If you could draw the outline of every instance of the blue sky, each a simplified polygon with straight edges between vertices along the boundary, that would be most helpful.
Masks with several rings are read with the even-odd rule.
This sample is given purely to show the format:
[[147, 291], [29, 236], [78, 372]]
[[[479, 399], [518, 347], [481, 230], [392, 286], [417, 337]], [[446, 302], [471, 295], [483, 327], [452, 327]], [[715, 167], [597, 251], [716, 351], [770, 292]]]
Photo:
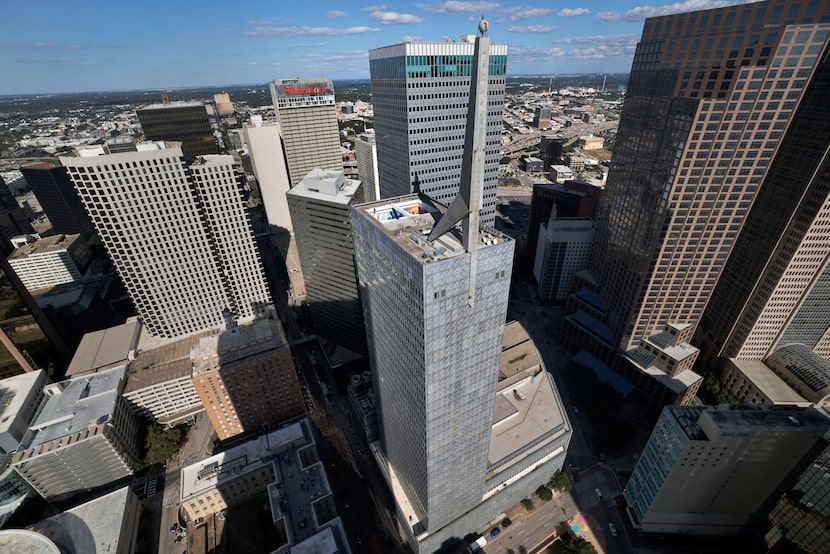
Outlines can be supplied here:
[[628, 72], [645, 17], [731, 5], [735, 0], [687, 0], [671, 3], [647, 3], [637, 0], [578, 2], [442, 1], [369, 3], [316, 1], [181, 0], [126, 2], [92, 0], [73, 2], [10, 0], [3, 6], [0, 32], [0, 94], [20, 94], [262, 83], [278, 78], [327, 77], [332, 79], [369, 78], [367, 50], [406, 41], [439, 41], [475, 33], [481, 13], [489, 20], [491, 41], [509, 44], [508, 75], [599, 72]]

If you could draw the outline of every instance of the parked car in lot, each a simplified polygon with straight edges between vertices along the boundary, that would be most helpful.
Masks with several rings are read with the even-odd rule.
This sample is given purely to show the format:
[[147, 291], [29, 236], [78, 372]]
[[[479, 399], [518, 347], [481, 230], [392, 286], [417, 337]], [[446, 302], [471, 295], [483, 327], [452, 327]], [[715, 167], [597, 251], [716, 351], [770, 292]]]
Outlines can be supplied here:
[[500, 535], [500, 529], [497, 527], [495, 527], [491, 530], [490, 535], [491, 539], [494, 539]]
[[507, 528], [512, 524], [512, 521], [510, 520], [511, 519], [507, 517], [503, 519], [501, 523], [502, 528], [506, 529]]
[[616, 537], [618, 534], [615, 526], [613, 523], [609, 523], [609, 529], [612, 535], [612, 536]]

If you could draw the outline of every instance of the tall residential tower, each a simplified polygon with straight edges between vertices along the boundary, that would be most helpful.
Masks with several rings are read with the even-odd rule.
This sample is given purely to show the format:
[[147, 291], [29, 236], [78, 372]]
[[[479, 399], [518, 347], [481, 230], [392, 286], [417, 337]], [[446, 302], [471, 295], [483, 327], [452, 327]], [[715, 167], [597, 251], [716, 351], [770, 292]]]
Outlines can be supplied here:
[[244, 322], [269, 313], [272, 304], [249, 219], [230, 156], [214, 155], [199, 157], [191, 164], [186, 163], [179, 147], [168, 147], [163, 143], [147, 143], [137, 152], [103, 155], [81, 150], [82, 156], [61, 158], [146, 328], [155, 336], [172, 338], [223, 325], [225, 311]]

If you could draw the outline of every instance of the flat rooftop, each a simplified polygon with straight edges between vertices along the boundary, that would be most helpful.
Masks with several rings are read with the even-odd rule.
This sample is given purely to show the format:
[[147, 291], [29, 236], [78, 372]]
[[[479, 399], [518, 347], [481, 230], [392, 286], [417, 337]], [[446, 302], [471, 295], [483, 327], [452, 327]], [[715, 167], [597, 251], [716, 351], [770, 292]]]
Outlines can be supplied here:
[[730, 359], [729, 363], [746, 376], [749, 381], [773, 403], [811, 403], [799, 394], [788, 385], [762, 361], [758, 360], [752, 360]]
[[261, 320], [248, 325], [234, 328], [200, 338], [197, 344], [193, 346], [190, 356], [194, 372], [209, 370], [220, 365], [234, 362], [278, 347], [287, 344], [283, 329], [279, 323], [273, 320]]
[[85, 334], [82, 339], [70, 363], [66, 373], [67, 377], [98, 370], [105, 369], [127, 364], [131, 351], [135, 350], [141, 330], [141, 323], [136, 319], [114, 327]]
[[181, 469], [180, 490], [180, 500], [182, 501], [223, 483], [235, 480], [244, 474], [264, 468], [272, 463], [272, 451], [279, 449], [294, 441], [306, 441], [301, 421], [267, 434], [260, 436], [228, 450]]
[[75, 242], [80, 239], [80, 234], [74, 234], [68, 235], [61, 234], [43, 238], [31, 243], [24, 244], [14, 250], [14, 252], [7, 258], [10, 260], [24, 259], [32, 255], [43, 254], [65, 250]]
[[157, 103], [148, 105], [138, 109], [135, 111], [150, 110], [155, 110], [188, 107], [200, 106], [205, 107], [204, 102], [198, 101], [175, 101], [167, 104], [163, 103]]
[[[423, 263], [431, 263], [454, 257], [464, 253], [458, 226], [432, 242], [426, 239], [447, 208], [423, 195], [410, 195], [359, 205], [354, 208], [356, 212], [371, 221], [389, 237], [404, 249]], [[510, 238], [496, 230], [480, 227], [479, 243], [481, 248], [504, 243]]]
[[717, 406], [688, 407], [684, 406], [668, 406], [664, 409], [679, 423], [688, 437], [693, 440], [705, 440], [709, 438], [704, 430], [706, 427], [713, 428], [724, 434], [729, 434], [739, 431], [811, 431], [823, 434], [830, 426], [830, 419], [814, 408], [791, 408], [787, 409], [766, 405], [724, 405]]
[[62, 552], [97, 553], [128, 551], [127, 547], [135, 540], [134, 536], [121, 536], [123, 521], [131, 516], [129, 510], [138, 510], [138, 502], [130, 506], [132, 493], [129, 487], [125, 487], [38, 522], [28, 528], [46, 537], [60, 547]]
[[3, 379], [0, 383], [0, 432], [6, 432], [15, 421], [15, 417], [20, 411], [33, 388], [44, 376], [45, 370], [39, 369], [34, 371], [21, 374]]
[[190, 377], [192, 372], [192, 366], [190, 358], [191, 349], [197, 344], [201, 338], [209, 336], [216, 331], [208, 330], [150, 348], [139, 351], [135, 359], [129, 365], [127, 373], [127, 382], [124, 389], [124, 394], [183, 377]]
[[361, 184], [359, 180], [348, 179], [342, 172], [316, 168], [307, 174], [302, 181], [290, 189], [287, 194], [299, 196], [332, 204], [340, 204], [347, 207], [352, 201], [354, 196]]
[[76, 433], [95, 425], [108, 421], [114, 412], [116, 403], [120, 392], [120, 384], [125, 374], [125, 367], [122, 366], [46, 386], [53, 394], [47, 394], [38, 412], [29, 427], [29, 432], [21, 445], [21, 449], [34, 447], [58, 438]]

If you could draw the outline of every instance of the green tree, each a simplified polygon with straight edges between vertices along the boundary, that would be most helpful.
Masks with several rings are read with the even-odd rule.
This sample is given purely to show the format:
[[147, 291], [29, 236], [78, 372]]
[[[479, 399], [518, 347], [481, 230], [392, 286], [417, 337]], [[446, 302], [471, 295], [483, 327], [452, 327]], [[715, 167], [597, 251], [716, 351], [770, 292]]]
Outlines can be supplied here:
[[569, 534], [562, 535], [562, 541], [565, 551], [569, 554], [596, 554], [596, 550], [590, 542], [580, 537], [575, 537]]
[[166, 428], [157, 424], [151, 424], [147, 427], [144, 448], [145, 454], [143, 459], [139, 461], [139, 469], [165, 463], [170, 457], [178, 451], [185, 439], [187, 432], [186, 426], [180, 426], [173, 428]]
[[709, 370], [701, 372], [704, 379], [702, 385], [699, 390], [698, 395], [703, 403], [708, 405], [729, 404], [739, 404], [740, 400], [733, 394], [722, 386], [715, 374]]
[[573, 484], [571, 479], [566, 472], [558, 471], [551, 479], [548, 484], [551, 489], [559, 493], [569, 492], [573, 489]]
[[525, 509], [529, 512], [533, 511], [535, 509], [535, 505], [533, 501], [529, 498], [526, 498], [522, 499], [521, 503]]
[[549, 489], [546, 485], [542, 485], [536, 489], [536, 493], [539, 498], [544, 502], [548, 502], [553, 498], [553, 494], [550, 488]]

